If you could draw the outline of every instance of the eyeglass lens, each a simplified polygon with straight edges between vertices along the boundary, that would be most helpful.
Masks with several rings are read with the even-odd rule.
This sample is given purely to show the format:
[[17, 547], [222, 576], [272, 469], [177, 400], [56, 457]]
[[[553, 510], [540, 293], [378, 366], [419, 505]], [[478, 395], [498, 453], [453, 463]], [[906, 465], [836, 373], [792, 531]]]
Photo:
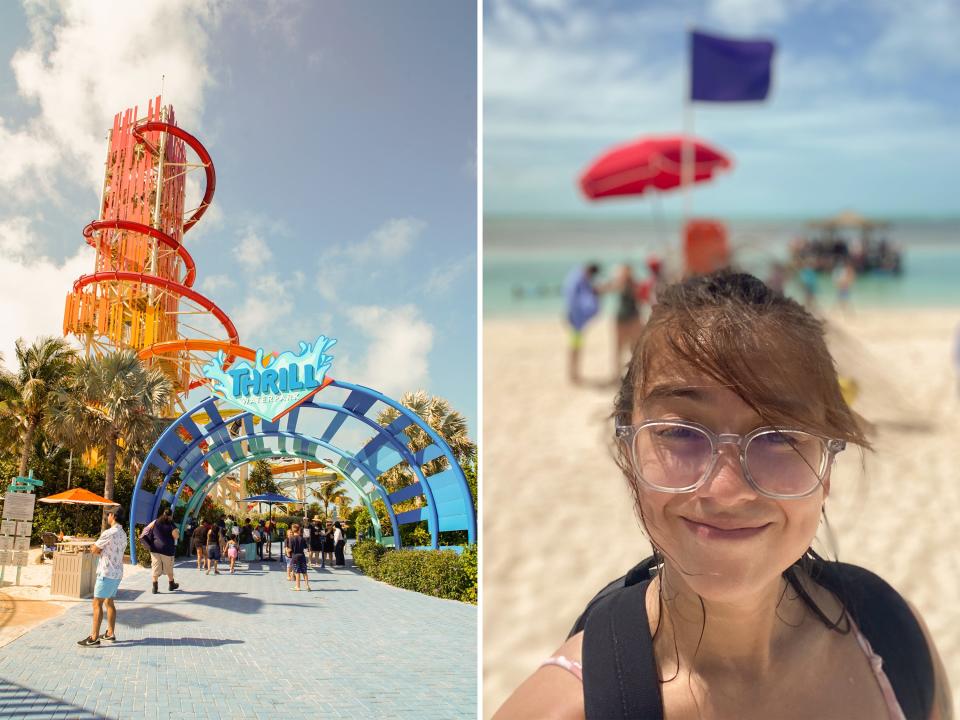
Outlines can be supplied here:
[[[744, 453], [747, 469], [756, 485], [765, 492], [782, 496], [802, 495], [812, 490], [819, 481], [826, 453], [825, 442], [820, 438], [801, 431], [778, 431], [758, 434], [748, 444]], [[679, 489], [697, 484], [708, 469], [712, 458], [711, 440], [704, 432], [692, 427], [669, 425], [651, 425], [639, 429], [634, 438], [634, 456], [640, 476], [651, 486], [667, 489]]]

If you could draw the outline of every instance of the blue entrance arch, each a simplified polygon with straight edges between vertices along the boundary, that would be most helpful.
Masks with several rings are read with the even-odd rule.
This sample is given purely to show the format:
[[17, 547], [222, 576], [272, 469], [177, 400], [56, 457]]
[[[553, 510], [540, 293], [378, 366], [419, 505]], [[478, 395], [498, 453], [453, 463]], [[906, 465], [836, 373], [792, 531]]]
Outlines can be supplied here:
[[[161, 435], [143, 463], [134, 488], [130, 510], [131, 526], [148, 523], [157, 517], [164, 501], [175, 511], [183, 507], [180, 533], [221, 477], [238, 466], [261, 459], [287, 457], [322, 463], [338, 474], [355, 491], [371, 516], [377, 541], [401, 548], [399, 527], [426, 519], [433, 549], [439, 548], [440, 532], [466, 530], [469, 543], [476, 543], [476, 514], [466, 479], [449, 446], [430, 426], [408, 408], [374, 390], [359, 385], [333, 380], [328, 387], [277, 421], [261, 420], [248, 412], [224, 419], [219, 409], [223, 402], [215, 397], [207, 398], [173, 422]], [[405, 462], [413, 477], [413, 482], [390, 493], [378, 481], [379, 475]], [[405, 429], [416, 426], [430, 438], [431, 444], [421, 450], [411, 450]], [[383, 537], [373, 502], [384, 501], [394, 534], [390, 537]], [[400, 413], [389, 425], [382, 426], [373, 418], [386, 406]], [[422, 466], [445, 457], [446, 468], [427, 476]], [[154, 492], [145, 487], [152, 470], [160, 474], [159, 484]], [[418, 507], [400, 511], [396, 505], [420, 497]], [[130, 531], [131, 558], [135, 557], [136, 532]], [[346, 394], [341, 403], [333, 399], [332, 387]], [[175, 492], [168, 488], [177, 474], [181, 480]], [[312, 424], [319, 428], [315, 431], [303, 427]]]

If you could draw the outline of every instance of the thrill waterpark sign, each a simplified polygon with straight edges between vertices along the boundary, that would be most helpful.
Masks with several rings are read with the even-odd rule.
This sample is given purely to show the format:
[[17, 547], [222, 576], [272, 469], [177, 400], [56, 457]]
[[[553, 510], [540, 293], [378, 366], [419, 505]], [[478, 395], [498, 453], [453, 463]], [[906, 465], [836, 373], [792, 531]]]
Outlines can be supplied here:
[[225, 367], [227, 357], [224, 351], [219, 351], [215, 359], [203, 367], [203, 374], [211, 380], [212, 393], [241, 410], [248, 411], [264, 419], [274, 422], [307, 400], [333, 380], [325, 376], [334, 358], [327, 353], [337, 341], [322, 335], [312, 344], [301, 341], [299, 354], [287, 350], [278, 355], [266, 354], [262, 348], [258, 349], [253, 362], [242, 360]]

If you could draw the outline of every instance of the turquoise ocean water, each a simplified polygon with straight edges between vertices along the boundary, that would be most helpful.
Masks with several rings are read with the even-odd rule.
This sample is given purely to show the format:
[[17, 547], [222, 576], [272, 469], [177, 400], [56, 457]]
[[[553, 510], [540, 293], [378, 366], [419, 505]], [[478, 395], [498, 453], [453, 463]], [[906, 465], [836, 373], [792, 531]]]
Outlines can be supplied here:
[[[588, 218], [514, 218], [484, 217], [483, 274], [484, 312], [487, 317], [526, 315], [559, 315], [563, 309], [559, 289], [570, 269], [593, 260], [601, 264], [603, 278], [610, 277], [624, 261], [632, 264], [636, 277], [646, 277], [645, 260], [652, 253], [665, 258], [669, 270], [680, 269], [680, 230], [678, 222], [653, 223], [649, 218], [592, 219]], [[960, 307], [960, 218], [944, 219], [893, 219], [885, 235], [904, 250], [904, 273], [899, 277], [869, 276], [858, 278], [852, 293], [852, 304], [862, 307]], [[726, 222], [737, 266], [765, 278], [773, 261], [786, 261], [789, 240], [806, 233], [805, 220], [735, 220]], [[819, 301], [828, 308], [836, 301], [831, 279], [822, 277]], [[799, 296], [799, 288], [788, 286], [788, 294]]]

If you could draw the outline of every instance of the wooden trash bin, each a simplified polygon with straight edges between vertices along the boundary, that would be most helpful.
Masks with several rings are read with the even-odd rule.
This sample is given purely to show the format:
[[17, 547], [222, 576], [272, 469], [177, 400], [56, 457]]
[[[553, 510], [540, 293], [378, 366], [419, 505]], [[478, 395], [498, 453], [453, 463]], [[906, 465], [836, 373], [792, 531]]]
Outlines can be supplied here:
[[50, 595], [56, 595], [80, 598], [87, 598], [92, 597], [96, 580], [98, 556], [88, 552], [75, 553], [67, 552], [54, 552]]

